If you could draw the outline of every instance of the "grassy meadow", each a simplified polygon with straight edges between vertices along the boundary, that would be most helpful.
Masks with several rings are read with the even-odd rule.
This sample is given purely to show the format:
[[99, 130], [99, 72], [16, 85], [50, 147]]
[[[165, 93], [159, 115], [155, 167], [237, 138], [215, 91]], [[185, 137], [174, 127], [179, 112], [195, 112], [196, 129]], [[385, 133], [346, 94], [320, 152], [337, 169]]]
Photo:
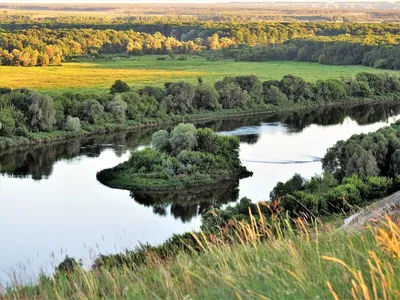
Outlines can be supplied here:
[[389, 219], [384, 220], [382, 226], [368, 229], [364, 232], [351, 235], [317, 223], [310, 226], [298, 219], [295, 226], [286, 220], [278, 221], [269, 225], [261, 214], [258, 222], [254, 216], [250, 223], [238, 222], [230, 224], [230, 238], [220, 241], [218, 236], [202, 234], [193, 235], [203, 251], [190, 253], [183, 252], [176, 257], [168, 260], [159, 259], [154, 253], [148, 253], [148, 263], [144, 265], [85, 271], [79, 268], [66, 273], [58, 273], [52, 278], [43, 278], [36, 287], [17, 287], [6, 294], [4, 299], [195, 299], [394, 299], [398, 298], [400, 291], [400, 226]]
[[315, 82], [320, 79], [338, 78], [342, 76], [354, 76], [360, 72], [393, 73], [400, 74], [400, 71], [389, 71], [360, 66], [332, 66], [313, 63], [286, 61], [256, 62], [236, 62], [227, 60], [215, 61], [209, 61], [202, 57], [193, 56], [185, 60], [157, 60], [157, 56], [144, 56], [125, 59], [116, 56], [113, 60], [101, 60], [81, 59], [77, 62], [67, 62], [60, 66], [36, 67], [14, 67], [0, 66], [0, 78], [1, 86], [13, 88], [28, 88], [50, 93], [59, 93], [67, 91], [72, 91], [86, 93], [98, 93], [106, 91], [116, 79], [120, 79], [135, 87], [147, 85], [156, 85], [161, 86], [168, 81], [178, 81], [182, 80], [196, 84], [198, 76], [202, 76], [206, 83], [212, 84], [226, 76], [233, 76], [255, 74], [262, 80], [281, 79], [283, 75], [291, 74], [302, 77], [307, 81]]

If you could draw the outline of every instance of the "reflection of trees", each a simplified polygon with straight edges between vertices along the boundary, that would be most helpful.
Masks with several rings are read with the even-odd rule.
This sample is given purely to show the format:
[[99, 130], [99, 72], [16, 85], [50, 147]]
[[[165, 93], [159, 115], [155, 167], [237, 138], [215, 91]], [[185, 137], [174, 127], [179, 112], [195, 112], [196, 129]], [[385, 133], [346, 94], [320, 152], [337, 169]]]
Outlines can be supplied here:
[[130, 195], [135, 201], [147, 207], [153, 207], [153, 212], [162, 216], [166, 216], [169, 210], [171, 215], [183, 222], [188, 222], [194, 217], [207, 211], [212, 207], [216, 207], [233, 201], [237, 201], [239, 195], [238, 184], [239, 182], [226, 181], [210, 186], [206, 186], [181, 190], [158, 192], [136, 192], [132, 191]]
[[388, 117], [396, 115], [400, 113], [400, 106], [388, 103], [383, 103], [381, 104], [373, 104], [360, 105], [349, 107], [327, 107], [310, 110], [306, 110], [272, 116], [268, 121], [279, 121], [288, 125], [291, 132], [300, 132], [310, 125], [315, 124], [325, 126], [339, 124], [343, 123], [344, 119], [348, 116], [356, 121], [358, 125], [364, 125], [382, 121], [387, 121]]
[[260, 136], [257, 134], [250, 134], [248, 135], [243, 135], [239, 136], [240, 142], [241, 142], [252, 145], [252, 144], [256, 144], [258, 141]]
[[11, 176], [23, 178], [30, 176], [36, 180], [46, 179], [52, 174], [53, 166], [57, 161], [65, 159], [68, 160], [78, 157], [97, 157], [106, 149], [113, 149], [118, 156], [124, 155], [128, 148], [134, 148], [142, 144], [148, 144], [154, 129], [144, 129], [129, 133], [122, 133], [105, 136], [94, 136], [82, 139], [76, 139], [44, 145], [31, 146], [27, 149], [23, 150], [4, 152], [0, 153], [0, 172]]
[[354, 109], [349, 112], [349, 116], [353, 119], [360, 125], [364, 125], [382, 121], [388, 121], [389, 117], [400, 114], [400, 105], [378, 104], [380, 105], [366, 106], [360, 106], [359, 109]]
[[[47, 179], [52, 173], [54, 163], [62, 159], [71, 159], [77, 157], [98, 157], [104, 149], [113, 149], [118, 157], [122, 155], [128, 150], [143, 145], [148, 145], [151, 140], [151, 135], [161, 127], [145, 128], [130, 132], [89, 137], [44, 145], [32, 146], [24, 150], [5, 152], [0, 153], [0, 172], [13, 176], [20, 177], [32, 176], [35, 180]], [[235, 118], [199, 123], [198, 126], [212, 128], [216, 131], [231, 131], [241, 126], [258, 126], [262, 123], [280, 122], [288, 125], [289, 132], [300, 132], [310, 124], [327, 125], [339, 124], [348, 116], [355, 120], [360, 126], [380, 121], [386, 121], [389, 117], [400, 114], [400, 105], [387, 104], [359, 105], [351, 107], [328, 107], [284, 113], [267, 116], [254, 115], [240, 118]], [[257, 134], [239, 136], [242, 143], [255, 144], [259, 138]]]
[[203, 128], [207, 127], [212, 129], [217, 132], [220, 131], [232, 131], [243, 125], [250, 126], [259, 126], [265, 119], [265, 114], [263, 117], [257, 116], [252, 116], [238, 117], [225, 119], [221, 119], [213, 121], [202, 122], [197, 124], [197, 127], [201, 127]]

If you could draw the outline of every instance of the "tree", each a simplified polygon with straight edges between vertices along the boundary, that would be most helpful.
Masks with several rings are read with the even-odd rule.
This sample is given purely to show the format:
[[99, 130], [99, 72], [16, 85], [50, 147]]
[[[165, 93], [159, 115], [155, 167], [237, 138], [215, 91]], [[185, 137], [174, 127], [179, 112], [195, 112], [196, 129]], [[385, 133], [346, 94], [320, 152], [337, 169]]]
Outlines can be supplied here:
[[347, 163], [345, 173], [346, 176], [350, 176], [356, 174], [362, 177], [375, 176], [379, 175], [379, 170], [375, 159], [372, 154], [368, 151], [361, 149], [358, 153], [354, 153], [350, 158]]
[[28, 96], [31, 100], [31, 103], [28, 109], [30, 126], [33, 131], [47, 131], [51, 130], [56, 122], [56, 112], [53, 107], [54, 105], [53, 100], [50, 96], [37, 93], [32, 93]]
[[64, 126], [64, 129], [68, 131], [79, 132], [81, 128], [80, 123], [80, 121], [78, 117], [67, 116]]
[[272, 86], [267, 88], [266, 88], [263, 95], [264, 97], [264, 102], [267, 104], [277, 105], [278, 106], [286, 104], [284, 103], [289, 103], [288, 100], [287, 96], [280, 91], [276, 86]]
[[11, 93], [12, 90], [9, 88], [4, 87], [0, 87], [0, 95], [3, 95]]
[[390, 172], [391, 176], [395, 177], [400, 175], [400, 149], [396, 149], [391, 156], [390, 161]]
[[162, 130], [158, 131], [152, 135], [152, 145], [156, 150], [160, 151], [167, 152], [167, 153], [171, 151], [171, 148], [169, 140], [170, 138], [170, 134], [165, 130]]
[[10, 108], [4, 108], [0, 109], [0, 136], [2, 136], [11, 137], [15, 132], [15, 121], [13, 117], [13, 110], [10, 106]]
[[[233, 82], [228, 82], [230, 83], [223, 84], [221, 88], [218, 91], [220, 95], [220, 102], [223, 108], [225, 109], [229, 109], [241, 107], [247, 102], [250, 98], [247, 92], [242, 90], [238, 84]], [[219, 83], [216, 83], [216, 87], [217, 85]]]
[[195, 93], [194, 101], [194, 105], [197, 109], [214, 110], [215, 110], [221, 107], [218, 101], [219, 99], [219, 94], [213, 87], [200, 83], [197, 87]]
[[185, 114], [191, 112], [193, 109], [193, 102], [195, 95], [195, 88], [192, 84], [183, 82], [179, 82], [177, 83], [166, 83], [165, 95], [164, 101], [167, 107], [169, 112], [180, 114]]
[[342, 100], [346, 97], [346, 91], [345, 87], [343, 83], [338, 81], [339, 80], [319, 80], [316, 84], [316, 93], [315, 97], [319, 100], [319, 98], [324, 101], [329, 102], [335, 101]]
[[110, 103], [108, 103], [107, 107], [110, 112], [115, 120], [120, 123], [124, 123], [126, 119], [126, 112], [128, 108], [128, 106], [126, 102], [118, 98], [114, 98]]
[[160, 102], [164, 99], [165, 95], [165, 93], [163, 89], [158, 87], [149, 86], [145, 86], [145, 87], [141, 89], [140, 88], [138, 92], [141, 96], [146, 95], [154, 97], [158, 102]]
[[171, 133], [170, 143], [173, 156], [174, 155], [178, 155], [182, 150], [186, 150], [190, 151], [194, 149], [197, 145], [197, 141], [198, 137], [197, 130], [193, 124], [187, 124], [181, 123], [172, 130]]
[[301, 77], [297, 77], [292, 75], [285, 75], [280, 82], [280, 83], [279, 87], [282, 92], [287, 95], [289, 99], [293, 100], [296, 102], [302, 101], [308, 98], [312, 98], [312, 93], [311, 88]]
[[110, 91], [111, 94], [120, 93], [122, 93], [130, 91], [130, 87], [126, 83], [121, 80], [116, 80], [114, 84], [111, 86]]
[[281, 182], [278, 182], [278, 183], [273, 189], [270, 194], [270, 198], [271, 200], [275, 200], [278, 198], [302, 189], [303, 189], [304, 185], [306, 181], [305, 180], [301, 175], [296, 173], [292, 178], [285, 183]]
[[91, 123], [91, 124], [95, 124], [100, 122], [102, 117], [103, 117], [104, 108], [98, 101], [94, 100], [88, 100], [82, 103], [82, 111], [81, 109], [83, 120], [84, 120]]

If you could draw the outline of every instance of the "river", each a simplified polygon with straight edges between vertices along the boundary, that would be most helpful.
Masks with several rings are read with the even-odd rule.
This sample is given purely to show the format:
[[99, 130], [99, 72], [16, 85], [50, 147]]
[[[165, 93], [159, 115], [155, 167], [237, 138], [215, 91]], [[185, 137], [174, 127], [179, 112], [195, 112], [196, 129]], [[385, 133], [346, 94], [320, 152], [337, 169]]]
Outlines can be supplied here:
[[21, 149], [17, 151], [0, 153], [0, 283], [6, 284], [11, 281], [25, 282], [34, 281], [41, 270], [49, 273], [67, 255], [83, 259], [83, 264], [89, 267], [96, 255], [120, 252], [127, 248], [131, 249], [141, 243], [158, 244], [175, 234], [199, 229], [201, 224], [200, 214], [211, 206], [233, 203], [244, 196], [256, 201], [269, 199], [269, 193], [278, 181], [285, 181], [297, 173], [307, 178], [322, 172], [320, 159], [336, 141], [349, 138], [352, 134], [370, 132], [400, 119], [400, 106], [380, 104], [347, 108], [328, 108], [311, 111], [272, 115], [229, 119], [197, 124], [197, 126], [210, 127], [222, 134], [237, 135], [240, 139], [240, 157], [243, 164], [255, 175], [235, 183], [225, 183], [212, 188], [205, 188], [182, 192], [173, 192], [156, 195], [140, 194], [106, 187], [96, 180], [96, 173], [105, 168], [111, 167], [128, 159], [131, 151], [150, 145], [151, 135], [160, 128], [145, 129], [106, 136], [100, 136]]

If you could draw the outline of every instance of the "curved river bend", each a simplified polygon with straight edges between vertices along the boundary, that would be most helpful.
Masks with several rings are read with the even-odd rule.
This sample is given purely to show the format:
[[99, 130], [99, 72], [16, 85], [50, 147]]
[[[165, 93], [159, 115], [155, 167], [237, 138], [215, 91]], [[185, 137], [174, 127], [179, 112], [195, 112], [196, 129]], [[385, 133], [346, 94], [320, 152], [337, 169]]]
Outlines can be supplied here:
[[321, 172], [321, 159], [329, 147], [339, 140], [348, 138], [353, 134], [372, 131], [400, 119], [400, 107], [389, 105], [372, 105], [342, 109], [323, 109], [272, 116], [261, 116], [238, 119], [221, 120], [197, 125], [211, 127], [222, 134], [238, 135], [241, 141], [240, 156], [243, 163], [255, 175], [235, 183], [227, 183], [211, 188], [205, 188], [184, 192], [174, 192], [155, 195], [138, 194], [106, 187], [96, 180], [96, 173], [105, 168], [111, 167], [128, 159], [130, 151], [149, 145], [152, 133], [159, 129], [143, 129], [139, 131], [65, 142], [7, 153], [0, 153], [0, 282], [6, 283], [11, 279], [25, 282], [36, 278], [40, 271], [50, 272], [67, 255], [84, 259], [84, 264], [89, 265], [97, 254], [115, 253], [127, 248], [134, 248], [139, 242], [159, 244], [174, 234], [200, 229], [200, 214], [212, 205], [232, 203], [245, 196], [255, 201], [269, 199], [269, 193], [278, 181], [285, 181], [297, 173], [309, 177]]

